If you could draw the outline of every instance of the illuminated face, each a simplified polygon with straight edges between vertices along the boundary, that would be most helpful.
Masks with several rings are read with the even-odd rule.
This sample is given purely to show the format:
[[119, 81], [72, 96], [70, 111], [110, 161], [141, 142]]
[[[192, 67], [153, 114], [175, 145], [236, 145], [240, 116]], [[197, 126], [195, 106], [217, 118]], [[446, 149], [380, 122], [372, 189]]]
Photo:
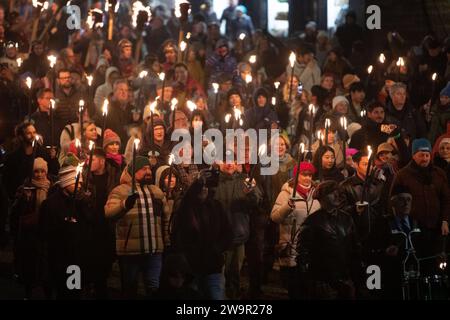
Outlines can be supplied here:
[[53, 97], [53, 93], [51, 92], [45, 92], [42, 97], [41, 97], [37, 99], [38, 103], [39, 109], [41, 112], [49, 112], [51, 105], [50, 101]]
[[36, 180], [41, 181], [46, 179], [47, 173], [45, 170], [41, 169], [35, 169], [33, 172], [33, 178]]
[[[170, 87], [165, 86], [167, 87], [164, 87], [164, 102], [170, 102], [172, 98], [173, 90], [173, 88], [169, 86]], [[158, 88], [157, 91], [157, 97], [158, 95], [161, 99], [162, 97], [162, 88]]]
[[335, 107], [336, 111], [340, 114], [347, 114], [348, 110], [348, 104], [346, 102], [342, 101], [343, 102], [339, 102]]
[[141, 182], [145, 181], [150, 182], [152, 178], [152, 173], [151, 169], [149, 165], [147, 165], [135, 172], [135, 177], [137, 182]]
[[332, 169], [335, 163], [335, 158], [334, 154], [330, 151], [327, 151], [323, 154], [322, 159], [322, 167], [326, 169]]
[[424, 151], [418, 151], [420, 152], [416, 152], [413, 156], [413, 158], [417, 165], [418, 165], [421, 167], [428, 167], [428, 164], [429, 166], [431, 160], [431, 156], [430, 152]]
[[[440, 102], [442, 106], [446, 106], [450, 104], [450, 97], [441, 95], [440, 98]], [[449, 60], [450, 62], [450, 57]]]
[[364, 101], [366, 95], [364, 91], [353, 91], [355, 92], [351, 92], [351, 98], [353, 102], [360, 104]]
[[122, 103], [124, 103], [128, 101], [128, 85], [124, 83], [119, 83], [121, 84], [117, 84], [114, 88], [114, 98], [118, 101]]
[[229, 162], [231, 163], [226, 163], [220, 164], [220, 168], [221, 172], [225, 173], [229, 175], [231, 175], [235, 173], [237, 169], [237, 165], [233, 162]]
[[237, 94], [232, 94], [229, 99], [229, 104], [232, 106], [241, 106], [241, 99], [239, 95]]
[[103, 170], [105, 166], [105, 159], [101, 157], [98, 157], [94, 155], [92, 159], [91, 171], [94, 172], [98, 172]]
[[169, 48], [165, 50], [165, 56], [166, 62], [171, 63], [175, 63], [177, 58], [175, 50], [173, 48]]
[[127, 46], [122, 49], [122, 57], [125, 59], [130, 59], [132, 55], [132, 48], [129, 46]]
[[366, 173], [368, 165], [368, 158], [367, 156], [363, 156], [359, 162], [360, 163], [356, 163], [356, 170], [359, 176], [364, 178], [366, 175]]
[[119, 154], [120, 144], [117, 142], [113, 142], [109, 144], [105, 147], [105, 152], [111, 154]]
[[312, 181], [312, 176], [313, 176], [311, 172], [309, 171], [301, 171], [299, 175], [299, 184], [305, 186], [310, 186]]
[[443, 143], [439, 148], [439, 155], [440, 155], [442, 159], [446, 160], [450, 159], [450, 143]]
[[184, 84], [187, 82], [188, 75], [188, 71], [183, 67], [179, 67], [175, 68], [175, 80]]
[[33, 125], [29, 125], [24, 131], [24, 135], [25, 141], [31, 144], [35, 139], [36, 137], [36, 130], [34, 126]]
[[384, 121], [385, 115], [385, 113], [384, 108], [380, 107], [379, 107], [372, 109], [372, 112], [367, 112], [367, 117], [373, 121], [379, 124], [380, 124]]
[[85, 130], [85, 138], [88, 140], [96, 140], [97, 138], [97, 132], [96, 125], [92, 123], [93, 124], [88, 125]]
[[378, 157], [380, 161], [384, 163], [388, 163], [390, 160], [392, 156], [392, 153], [387, 151], [383, 151], [379, 153], [378, 152]]
[[257, 103], [259, 107], [263, 107], [265, 106], [267, 102], [267, 98], [265, 96], [261, 95], [260, 94], [257, 98]]
[[59, 75], [58, 82], [61, 87], [67, 89], [72, 87], [72, 80], [70, 72], [60, 72]]
[[280, 138], [278, 139], [278, 143], [279, 149], [278, 147], [279, 156], [282, 157], [286, 154], [287, 147], [284, 139]]
[[154, 132], [154, 136], [155, 142], [163, 142], [164, 140], [165, 135], [164, 131], [164, 127], [160, 126], [155, 126], [153, 132]]
[[322, 87], [328, 90], [334, 89], [333, 88], [334, 84], [334, 80], [333, 77], [329, 76], [328, 76], [324, 78], [321, 84]]
[[406, 101], [406, 90], [402, 88], [399, 88], [392, 94], [391, 95], [392, 102], [394, 106], [397, 110], [402, 110], [403, 107]]
[[[172, 174], [171, 179], [170, 188], [173, 189], [175, 188], [176, 184], [176, 176]], [[169, 183], [169, 179], [168, 175], [167, 175], [164, 180], [164, 184], [166, 188], [168, 187]]]

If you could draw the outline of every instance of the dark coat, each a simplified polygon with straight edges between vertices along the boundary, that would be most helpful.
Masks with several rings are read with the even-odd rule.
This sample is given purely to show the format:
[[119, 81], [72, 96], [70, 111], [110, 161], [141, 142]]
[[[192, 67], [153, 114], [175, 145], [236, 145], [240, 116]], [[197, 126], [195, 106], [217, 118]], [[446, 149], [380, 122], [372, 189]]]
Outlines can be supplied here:
[[408, 165], [400, 170], [394, 180], [392, 188], [395, 188], [397, 184], [407, 187], [410, 191], [412, 195], [412, 204], [411, 217], [417, 220], [420, 227], [425, 227], [431, 229], [440, 228], [441, 224], [443, 220], [448, 221], [450, 213], [450, 193], [446, 173], [441, 169], [432, 165], [426, 168], [421, 168], [412, 160]]
[[354, 223], [351, 216], [341, 211], [337, 211], [333, 213], [329, 213], [321, 209], [308, 216], [303, 224], [299, 235], [298, 258], [298, 265], [308, 265], [311, 276], [314, 280], [320, 280], [330, 282], [352, 278], [356, 278], [358, 267], [361, 263], [360, 256], [360, 246], [357, 237]]
[[425, 122], [423, 118], [419, 112], [414, 108], [407, 101], [405, 105], [401, 111], [396, 110], [391, 101], [386, 104], [386, 115], [385, 119], [387, 123], [395, 124], [400, 127], [402, 132], [408, 136], [413, 140], [417, 138], [421, 138], [426, 137], [427, 131]]
[[[53, 284], [57, 286], [58, 290], [67, 290], [66, 284], [67, 276], [66, 270], [69, 265], [78, 265], [85, 274], [88, 271], [86, 267], [91, 243], [92, 207], [92, 200], [78, 193], [77, 199], [75, 200], [58, 187], [55, 192], [48, 197], [42, 204], [40, 210], [39, 222], [40, 236], [46, 247], [48, 254], [49, 272], [52, 278]], [[70, 217], [74, 217], [77, 223], [69, 222]]]
[[224, 258], [223, 254], [231, 245], [232, 229], [226, 213], [221, 203], [213, 198], [209, 195], [205, 202], [201, 203], [198, 199], [198, 195], [201, 191], [202, 185], [198, 179], [188, 190], [182, 200], [178, 210], [173, 214], [171, 234], [171, 242], [173, 251], [183, 253], [186, 257], [194, 274], [205, 275], [221, 272], [224, 265]]
[[132, 111], [132, 106], [128, 104], [123, 109], [117, 101], [112, 101], [110, 105], [108, 116], [107, 115], [106, 127], [112, 130], [119, 135], [122, 142], [121, 147], [121, 153], [123, 153], [126, 145], [125, 142], [129, 140], [128, 131], [128, 127], [132, 122], [132, 116], [131, 109]]
[[57, 101], [55, 109], [55, 116], [61, 120], [63, 124], [73, 123], [78, 122], [78, 118], [77, 114], [79, 107], [79, 101], [83, 98], [86, 104], [88, 102], [84, 97], [83, 92], [78, 88], [73, 87], [68, 95], [59, 87], [57, 87], [56, 92], [56, 99]]
[[[14, 151], [6, 155], [4, 175], [4, 184], [9, 196], [13, 197], [18, 187], [23, 183], [26, 178], [30, 176], [33, 164], [33, 159], [32, 155], [26, 155], [23, 146], [21, 146]], [[41, 157], [47, 162], [49, 175], [57, 176], [60, 166], [57, 158], [51, 159], [45, 147], [39, 145], [36, 148], [36, 158]]]
[[[37, 111], [31, 115], [31, 119], [34, 121], [34, 125], [38, 134], [42, 136], [44, 141], [44, 145], [50, 146], [52, 144], [51, 133], [51, 118], [49, 114], [45, 112], [38, 111]], [[54, 116], [53, 142], [53, 146], [59, 144], [60, 135], [63, 129], [63, 126], [58, 118]]]

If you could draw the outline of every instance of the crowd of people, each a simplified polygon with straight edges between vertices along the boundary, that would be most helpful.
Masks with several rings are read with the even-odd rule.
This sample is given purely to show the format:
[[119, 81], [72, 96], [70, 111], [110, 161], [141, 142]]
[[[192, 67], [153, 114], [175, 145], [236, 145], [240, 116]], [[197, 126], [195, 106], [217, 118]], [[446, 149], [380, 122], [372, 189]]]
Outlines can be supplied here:
[[[85, 1], [70, 1], [81, 8], [81, 28], [68, 30], [65, 2], [16, 1], [14, 7], [0, 7], [0, 129], [1, 157], [0, 236], [2, 244], [13, 242], [14, 272], [27, 298], [32, 298], [35, 287], [41, 287], [47, 299], [110, 298], [108, 283], [113, 264], [118, 261], [122, 298], [137, 298], [142, 284], [149, 299], [261, 299], [269, 273], [279, 269], [280, 284], [286, 288], [290, 299], [382, 299], [421, 298], [421, 293], [411, 294], [411, 284], [422, 283], [423, 276], [440, 277], [443, 289], [448, 272], [445, 268], [450, 198], [450, 40], [428, 35], [418, 44], [409, 44], [396, 32], [388, 32], [386, 46], [377, 48], [376, 54], [365, 52], [364, 31], [356, 22], [356, 15], [350, 10], [334, 35], [318, 29], [313, 21], [307, 24], [304, 32], [288, 43], [264, 30], [255, 29], [245, 7], [232, 0], [219, 19], [208, 0], [194, 13], [188, 1], [180, 1], [174, 11], [162, 5], [147, 10], [124, 1], [114, 2], [93, 1], [89, 9]], [[212, 165], [190, 161], [174, 164], [172, 134], [180, 130], [203, 137], [200, 148], [206, 149], [210, 143], [202, 134], [208, 129], [278, 130], [275, 152], [279, 168], [274, 175], [262, 175], [262, 164], [251, 162], [250, 138], [243, 136], [244, 145], [224, 145], [224, 154], [236, 156]], [[381, 290], [368, 290], [366, 269], [373, 264], [381, 268]], [[81, 290], [67, 287], [67, 267], [75, 265], [82, 269]], [[245, 264], [249, 280], [248, 290], [243, 293], [241, 275]], [[244, 153], [243, 162], [235, 155]]]

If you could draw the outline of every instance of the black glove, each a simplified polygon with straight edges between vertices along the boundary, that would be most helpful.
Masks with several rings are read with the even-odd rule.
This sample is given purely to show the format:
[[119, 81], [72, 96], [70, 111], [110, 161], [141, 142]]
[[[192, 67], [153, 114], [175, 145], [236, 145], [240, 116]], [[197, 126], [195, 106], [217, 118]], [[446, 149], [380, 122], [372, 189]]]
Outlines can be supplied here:
[[135, 204], [137, 199], [138, 199], [139, 195], [138, 193], [134, 193], [130, 195], [129, 195], [127, 199], [125, 201], [125, 207], [128, 211], [129, 210], [133, 208]]

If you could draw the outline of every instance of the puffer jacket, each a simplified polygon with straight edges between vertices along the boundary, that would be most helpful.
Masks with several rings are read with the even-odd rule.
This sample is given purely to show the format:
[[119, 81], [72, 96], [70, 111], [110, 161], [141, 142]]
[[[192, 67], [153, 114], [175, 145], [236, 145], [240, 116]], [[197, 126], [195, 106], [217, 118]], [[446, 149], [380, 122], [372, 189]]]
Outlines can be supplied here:
[[125, 202], [131, 191], [131, 177], [125, 169], [121, 177], [121, 184], [112, 190], [105, 206], [105, 217], [117, 220], [116, 225], [116, 249], [117, 255], [139, 255], [153, 253], [162, 253], [165, 247], [169, 242], [169, 237], [168, 233], [170, 213], [164, 193], [157, 187], [153, 185], [136, 185], [136, 191], [140, 194], [132, 210], [127, 211], [125, 207]]
[[278, 196], [271, 212], [271, 220], [278, 224], [280, 233], [277, 250], [280, 260], [280, 265], [283, 266], [292, 267], [296, 266], [296, 249], [298, 240], [297, 233], [300, 229], [306, 217], [320, 209], [320, 205], [318, 201], [313, 199], [314, 187], [311, 188], [306, 199], [297, 193], [296, 196], [300, 197], [300, 201], [295, 201], [295, 209], [293, 210], [289, 207], [288, 203], [293, 191], [293, 182], [291, 178], [291, 181], [284, 184], [281, 191]]

